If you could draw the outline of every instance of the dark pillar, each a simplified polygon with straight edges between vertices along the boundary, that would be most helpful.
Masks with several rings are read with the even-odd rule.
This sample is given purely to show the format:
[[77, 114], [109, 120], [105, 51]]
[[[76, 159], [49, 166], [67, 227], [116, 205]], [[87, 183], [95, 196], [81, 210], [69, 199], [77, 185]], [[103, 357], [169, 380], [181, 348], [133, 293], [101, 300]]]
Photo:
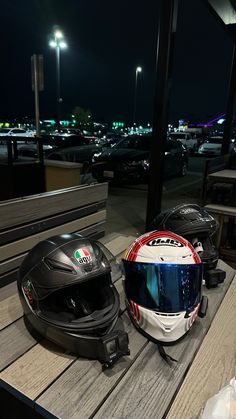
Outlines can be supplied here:
[[233, 52], [232, 62], [231, 69], [231, 73], [229, 85], [228, 97], [226, 113], [226, 117], [224, 131], [222, 148], [221, 153], [222, 155], [230, 153], [229, 152], [231, 135], [232, 133], [232, 128], [234, 109], [235, 105], [236, 93], [236, 48], [234, 43]]
[[156, 80], [154, 100], [153, 125], [153, 137], [151, 146], [150, 165], [150, 176], [149, 180], [147, 204], [146, 223], [146, 232], [153, 219], [161, 210], [162, 189], [163, 185], [164, 161], [165, 147], [167, 134], [168, 116], [168, 103], [170, 88], [170, 81], [173, 56], [174, 42], [174, 36], [176, 29], [177, 16], [178, 0], [161, 0], [160, 6], [157, 51], [156, 74]]

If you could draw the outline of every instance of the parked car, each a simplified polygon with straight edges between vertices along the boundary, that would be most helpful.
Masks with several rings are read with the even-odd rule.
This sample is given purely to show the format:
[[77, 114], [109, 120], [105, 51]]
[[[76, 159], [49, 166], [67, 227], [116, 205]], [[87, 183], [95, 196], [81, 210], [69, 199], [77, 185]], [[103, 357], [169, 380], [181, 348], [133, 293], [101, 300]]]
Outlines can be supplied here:
[[[92, 163], [93, 161], [92, 170], [93, 176], [100, 181], [105, 180], [121, 181], [125, 180], [138, 181], [147, 181], [149, 170], [149, 163], [151, 140], [151, 136], [136, 136], [128, 136], [110, 148], [103, 149], [93, 155]], [[165, 155], [165, 178], [175, 175], [183, 176], [186, 174], [188, 161], [188, 152], [179, 141], [168, 140]]]
[[94, 144], [84, 145], [78, 146], [54, 149], [54, 150], [47, 154], [46, 158], [51, 160], [68, 161], [81, 163], [85, 163], [85, 162], [90, 164], [92, 162], [92, 158], [94, 154], [95, 153], [103, 147], [96, 143]]
[[[199, 147], [198, 152], [200, 155], [215, 156], [219, 156], [221, 153], [223, 138], [222, 136], [212, 136]], [[231, 139], [230, 147], [230, 151], [231, 155], [236, 153], [236, 146], [235, 139]]]
[[187, 132], [173, 132], [168, 135], [169, 139], [174, 140], [178, 140], [190, 151], [196, 151], [198, 148], [199, 142], [198, 144], [198, 139], [194, 136]]
[[56, 130], [51, 134], [54, 135], [68, 135], [72, 134], [77, 135], [82, 135], [81, 130], [80, 130], [76, 128], [61, 128], [60, 131]]
[[[65, 135], [59, 135], [55, 134], [57, 135], [43, 136], [41, 139], [43, 146], [45, 157], [49, 154], [54, 150], [63, 149], [69, 147], [85, 146], [90, 144], [90, 141], [82, 135], [67, 134]], [[18, 155], [22, 157], [28, 157], [37, 158], [37, 142], [35, 141], [33, 142], [29, 142], [23, 146], [18, 147]]]
[[36, 131], [32, 131], [19, 128], [2, 128], [0, 131], [0, 136], [15, 136], [20, 137], [22, 136], [27, 137], [31, 137], [35, 136]]

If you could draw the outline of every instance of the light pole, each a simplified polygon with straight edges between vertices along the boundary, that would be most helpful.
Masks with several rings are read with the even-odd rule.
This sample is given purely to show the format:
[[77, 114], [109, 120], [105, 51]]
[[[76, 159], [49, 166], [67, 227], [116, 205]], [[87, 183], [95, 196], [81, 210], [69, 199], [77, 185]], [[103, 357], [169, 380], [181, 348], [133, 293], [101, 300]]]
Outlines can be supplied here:
[[58, 130], [60, 131], [60, 106], [62, 102], [61, 94], [60, 89], [61, 91], [60, 84], [60, 53], [61, 49], [63, 49], [67, 48], [67, 45], [64, 39], [64, 35], [63, 34], [60, 30], [56, 29], [53, 33], [52, 38], [49, 43], [50, 47], [54, 48], [56, 53], [56, 71], [57, 91], [57, 112], [56, 125]]
[[142, 67], [138, 66], [136, 67], [135, 76], [135, 86], [134, 97], [134, 101], [133, 118], [133, 122], [134, 126], [136, 122], [136, 110], [137, 94], [137, 86], [138, 78], [138, 74], [142, 72]]

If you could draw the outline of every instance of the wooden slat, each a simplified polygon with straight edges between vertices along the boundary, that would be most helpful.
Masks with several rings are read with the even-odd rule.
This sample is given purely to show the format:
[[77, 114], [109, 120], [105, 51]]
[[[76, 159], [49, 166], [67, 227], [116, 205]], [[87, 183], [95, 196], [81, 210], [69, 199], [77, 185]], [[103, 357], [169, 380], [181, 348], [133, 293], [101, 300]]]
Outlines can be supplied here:
[[0, 330], [7, 326], [17, 319], [21, 317], [23, 313], [21, 305], [19, 299], [18, 294], [15, 294], [1, 301], [0, 306]]
[[11, 270], [13, 270], [19, 266], [23, 260], [27, 253], [27, 252], [22, 254], [5, 261], [0, 263], [0, 275], [1, 275]]
[[204, 207], [205, 209], [211, 213], [217, 214], [221, 214], [231, 216], [236, 217], [236, 207], [229, 206], [216, 204], [209, 204]]
[[45, 218], [29, 223], [8, 229], [0, 232], [0, 242], [2, 245], [18, 240], [22, 239], [29, 236], [58, 226], [89, 215], [101, 210], [105, 209], [106, 205], [106, 201], [100, 201], [92, 204], [64, 212], [59, 214], [53, 215], [53, 214], [49, 217]]
[[236, 170], [228, 169], [224, 169], [216, 172], [214, 172], [208, 175], [209, 179], [218, 179], [224, 181], [230, 181], [234, 182], [236, 179]]
[[98, 212], [62, 225], [40, 233], [34, 235], [3, 246], [1, 248], [0, 257], [0, 261], [10, 258], [19, 254], [24, 253], [30, 249], [34, 246], [39, 242], [55, 235], [69, 233], [77, 231], [82, 229], [93, 224], [95, 224], [106, 219], [106, 209]]
[[[96, 361], [92, 362], [84, 359], [78, 359], [41, 397], [37, 400], [36, 409], [40, 411], [40, 407], [46, 409], [51, 413], [57, 417], [74, 419], [79, 418], [86, 418], [90, 417], [99, 405], [117, 383], [120, 379], [138, 353], [146, 344], [146, 339], [133, 328], [126, 313], [122, 317], [124, 320], [125, 329], [129, 334], [131, 354], [129, 357], [123, 357], [109, 370], [103, 372], [100, 364]], [[111, 418], [105, 414], [102, 418]], [[59, 396], [63, 393], [63, 398]]]
[[227, 270], [227, 278], [224, 285], [212, 290], [204, 289], [204, 294], [209, 296], [209, 309], [207, 315], [204, 319], [198, 319], [186, 337], [174, 345], [166, 347], [166, 352], [179, 361], [177, 363], [173, 363], [169, 366], [161, 357], [155, 344], [150, 342], [102, 406], [94, 418], [114, 417], [141, 418], [145, 417], [158, 419], [163, 417], [166, 413], [173, 398], [183, 380], [187, 370], [191, 364], [194, 357], [201, 344], [202, 340], [207, 332], [224, 295], [234, 275], [235, 271], [222, 262], [218, 266]]
[[0, 204], [0, 229], [4, 229], [36, 220], [51, 216], [51, 215], [60, 213], [99, 201], [106, 200], [108, 188], [107, 183], [103, 183], [101, 184], [89, 185], [70, 188], [40, 194], [23, 198], [5, 201]]
[[[19, 267], [24, 258], [27, 254], [29, 252], [26, 252], [22, 254], [12, 258], [0, 263], [0, 275]], [[79, 230], [78, 232], [87, 237], [91, 236], [97, 233], [104, 233], [105, 231], [105, 227], [106, 221], [102, 221], [100, 222], [95, 224]]]
[[235, 277], [212, 323], [211, 327], [202, 344], [179, 392], [168, 415], [168, 419], [185, 419], [199, 417], [200, 410], [204, 407], [207, 400], [219, 391], [223, 387], [228, 384], [231, 378], [235, 377], [236, 371], [236, 329], [235, 325], [236, 307], [236, 277]]
[[5, 328], [0, 335], [1, 342], [0, 347], [0, 371], [7, 367], [11, 363], [30, 348], [36, 344], [35, 340], [27, 330], [24, 324], [23, 318], [21, 318], [18, 320], [9, 327]]
[[123, 255], [124, 252], [129, 245], [134, 241], [134, 237], [132, 236], [126, 236], [128, 237], [122, 236], [120, 236], [118, 237], [112, 241], [112, 245], [110, 245], [109, 249], [112, 254], [114, 254], [116, 251], [116, 255], [121, 254]]
[[45, 341], [35, 346], [18, 359], [2, 372], [0, 374], [0, 380], [8, 384], [30, 399], [34, 399], [57, 377], [72, 363], [76, 356], [74, 356], [67, 354], [59, 350], [58, 346], [55, 345], [48, 341]]
[[16, 282], [14, 282], [4, 287], [0, 288], [0, 304], [1, 302], [1, 301], [17, 293], [17, 286]]

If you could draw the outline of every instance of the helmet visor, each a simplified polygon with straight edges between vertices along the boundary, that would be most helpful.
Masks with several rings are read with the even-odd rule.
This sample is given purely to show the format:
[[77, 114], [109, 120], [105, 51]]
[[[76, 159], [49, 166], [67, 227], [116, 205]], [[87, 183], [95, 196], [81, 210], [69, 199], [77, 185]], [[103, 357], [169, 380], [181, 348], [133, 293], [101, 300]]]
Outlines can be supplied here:
[[202, 278], [202, 264], [189, 265], [159, 264], [140, 263], [127, 261], [123, 261], [125, 273], [125, 278], [124, 285], [127, 298], [144, 307], [166, 313], [175, 313], [183, 311], [191, 312], [194, 307], [200, 302]]

